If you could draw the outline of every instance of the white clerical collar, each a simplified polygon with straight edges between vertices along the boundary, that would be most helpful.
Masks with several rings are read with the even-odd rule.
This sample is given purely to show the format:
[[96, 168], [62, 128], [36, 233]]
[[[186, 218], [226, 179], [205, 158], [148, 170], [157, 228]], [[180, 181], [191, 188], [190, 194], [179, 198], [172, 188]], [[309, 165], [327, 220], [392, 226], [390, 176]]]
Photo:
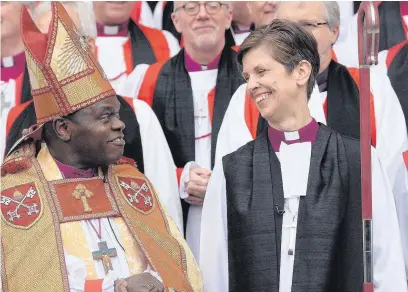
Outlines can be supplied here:
[[120, 29], [119, 25], [113, 25], [109, 26], [105, 25], [103, 28], [103, 30], [104, 34], [109, 35], [117, 35], [119, 33], [119, 29]]
[[298, 131], [294, 131], [292, 132], [284, 132], [285, 139], [286, 141], [290, 141], [299, 140], [300, 138], [299, 132]]
[[13, 67], [14, 65], [14, 60], [13, 56], [9, 56], [11, 57], [2, 57], [1, 62], [2, 63], [2, 67], [6, 68]]

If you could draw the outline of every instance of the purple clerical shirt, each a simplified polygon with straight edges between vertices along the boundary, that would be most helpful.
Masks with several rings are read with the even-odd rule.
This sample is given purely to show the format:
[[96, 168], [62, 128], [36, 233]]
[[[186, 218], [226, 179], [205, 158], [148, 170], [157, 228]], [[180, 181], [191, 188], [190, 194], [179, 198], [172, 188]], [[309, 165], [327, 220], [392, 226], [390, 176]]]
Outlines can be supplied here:
[[287, 144], [292, 144], [296, 143], [309, 142], [313, 145], [316, 139], [318, 130], [319, 130], [319, 125], [314, 118], [310, 123], [305, 126], [297, 131], [298, 133], [299, 139], [293, 140], [288, 140], [285, 136], [285, 132], [275, 129], [268, 125], [268, 138], [275, 152], [279, 152], [280, 148], [281, 142], [285, 142]]
[[188, 55], [186, 51], [184, 51], [185, 63], [186, 70], [189, 72], [197, 72], [201, 71], [218, 69], [220, 58], [221, 55], [219, 55], [212, 61], [208, 64], [207, 65], [203, 65], [195, 61]]
[[53, 158], [62, 174], [65, 179], [80, 178], [91, 178], [96, 176], [97, 174], [97, 169], [95, 169], [91, 168], [86, 170], [75, 168], [71, 166], [62, 163]]
[[25, 69], [26, 59], [24, 51], [12, 57], [5, 57], [1, 58], [1, 80], [5, 82], [7, 82], [11, 79], [15, 79], [21, 75], [24, 71]]
[[113, 25], [111, 26], [98, 23], [96, 24], [97, 26], [97, 36], [100, 37], [124, 37], [128, 36], [129, 32], [128, 27], [129, 21], [125, 21], [127, 22], [117, 25]]

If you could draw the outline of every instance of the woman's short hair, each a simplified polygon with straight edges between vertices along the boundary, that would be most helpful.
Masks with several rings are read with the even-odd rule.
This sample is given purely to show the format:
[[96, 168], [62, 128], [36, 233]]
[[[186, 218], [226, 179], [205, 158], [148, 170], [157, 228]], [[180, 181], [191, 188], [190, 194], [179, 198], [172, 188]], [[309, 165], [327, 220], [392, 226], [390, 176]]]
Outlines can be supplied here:
[[298, 64], [303, 60], [307, 61], [311, 64], [312, 70], [308, 81], [307, 94], [308, 99], [310, 98], [320, 66], [320, 60], [318, 52], [317, 42], [311, 32], [294, 22], [285, 20], [276, 19], [269, 24], [255, 29], [244, 41], [240, 47], [237, 57], [238, 63], [242, 70], [242, 59], [250, 50], [265, 45], [270, 48], [271, 55], [274, 59], [285, 67], [288, 73], [291, 73]]

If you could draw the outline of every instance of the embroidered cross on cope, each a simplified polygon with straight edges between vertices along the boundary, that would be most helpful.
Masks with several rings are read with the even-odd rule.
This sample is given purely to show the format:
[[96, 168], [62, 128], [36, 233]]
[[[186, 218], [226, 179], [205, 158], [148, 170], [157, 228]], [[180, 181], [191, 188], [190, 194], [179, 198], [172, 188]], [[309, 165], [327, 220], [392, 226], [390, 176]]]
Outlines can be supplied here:
[[107, 245], [106, 241], [102, 241], [98, 243], [99, 250], [92, 252], [93, 258], [95, 260], [102, 260], [103, 268], [104, 266], [105, 275], [107, 275], [109, 271], [109, 270], [113, 270], [112, 261], [111, 263], [111, 258], [117, 256], [117, 252], [116, 248], [108, 248]]
[[78, 184], [72, 194], [73, 197], [77, 199], [80, 199], [82, 203], [84, 208], [84, 212], [88, 213], [91, 212], [92, 212], [92, 210], [89, 205], [87, 199], [91, 198], [93, 195], [93, 193], [86, 188], [83, 184]]

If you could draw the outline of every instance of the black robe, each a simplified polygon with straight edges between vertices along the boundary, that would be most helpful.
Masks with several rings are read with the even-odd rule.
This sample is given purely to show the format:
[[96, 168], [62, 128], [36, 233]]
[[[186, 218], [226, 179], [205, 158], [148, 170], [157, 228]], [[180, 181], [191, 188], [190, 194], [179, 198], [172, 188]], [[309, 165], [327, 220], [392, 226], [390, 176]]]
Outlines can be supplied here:
[[[360, 126], [359, 121], [360, 117], [359, 102], [359, 90], [357, 85], [352, 77], [346, 67], [332, 60], [329, 66], [329, 70], [327, 84], [327, 126], [346, 136], [358, 139], [360, 138]], [[257, 131], [259, 133], [268, 126], [265, 119], [260, 116]]]
[[132, 56], [133, 64], [133, 68], [140, 64], [146, 64], [150, 65], [158, 61], [155, 56], [152, 47], [147, 38], [143, 32], [136, 23], [130, 19], [128, 27], [129, 31], [129, 35], [131, 42]]
[[[143, 152], [139, 125], [134, 111], [130, 105], [121, 96], [117, 96], [121, 106], [119, 114], [121, 119], [125, 124], [126, 126], [124, 130], [125, 142], [124, 156], [133, 159], [137, 164], [138, 169], [142, 172], [144, 172]], [[13, 123], [9, 133], [8, 134], [6, 142], [6, 149], [5, 153], [8, 153], [11, 148], [22, 136], [22, 131], [37, 123], [34, 103], [32, 102], [26, 107]]]
[[408, 41], [401, 48], [395, 56], [392, 61], [388, 69], [388, 76], [390, 80], [392, 86], [400, 102], [403, 112], [404, 112], [407, 129], [408, 129]]
[[[353, 292], [362, 291], [363, 277], [362, 248], [360, 162], [359, 141], [342, 136], [324, 125], [320, 125], [316, 140], [312, 147], [310, 168], [306, 196], [300, 198], [292, 288], [292, 292]], [[284, 200], [282, 178], [279, 161], [268, 139], [266, 129], [255, 140], [248, 143], [236, 151], [222, 158], [226, 184], [228, 236], [229, 292], [259, 291], [278, 292], [279, 286], [282, 216], [276, 211], [276, 205], [283, 210]]]

